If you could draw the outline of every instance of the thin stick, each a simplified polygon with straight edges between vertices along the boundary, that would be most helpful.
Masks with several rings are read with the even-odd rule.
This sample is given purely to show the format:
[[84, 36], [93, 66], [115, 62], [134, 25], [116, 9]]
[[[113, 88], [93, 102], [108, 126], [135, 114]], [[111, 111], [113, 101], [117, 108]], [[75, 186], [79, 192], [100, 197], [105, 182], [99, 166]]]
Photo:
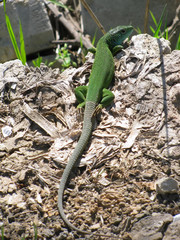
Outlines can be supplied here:
[[102, 32], [104, 35], [106, 32], [102, 25], [98, 19], [95, 15], [90, 7], [86, 2], [85, 0], [79, 0], [81, 1], [83, 5], [87, 10], [91, 16], [92, 18], [95, 22]]
[[146, 3], [145, 17], [144, 24], [144, 33], [147, 33], [148, 17], [149, 15], [149, 4], [150, 0], [147, 0]]

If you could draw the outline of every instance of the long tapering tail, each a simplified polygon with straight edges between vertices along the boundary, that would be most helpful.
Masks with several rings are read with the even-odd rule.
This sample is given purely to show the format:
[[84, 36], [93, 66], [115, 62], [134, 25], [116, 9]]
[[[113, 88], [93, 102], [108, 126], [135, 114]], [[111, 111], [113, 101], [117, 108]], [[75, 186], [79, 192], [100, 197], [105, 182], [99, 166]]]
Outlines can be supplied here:
[[90, 137], [92, 132], [93, 122], [93, 115], [95, 108], [96, 104], [93, 102], [87, 102], [85, 107], [84, 118], [83, 127], [81, 135], [79, 140], [69, 160], [63, 173], [59, 187], [58, 194], [58, 206], [59, 212], [62, 218], [67, 225], [68, 226], [73, 229], [79, 232], [87, 234], [88, 232], [82, 231], [80, 230], [70, 223], [66, 216], [64, 212], [63, 205], [63, 195], [65, 187], [71, 172], [73, 168], [77, 162], [80, 157], [81, 157], [82, 153], [84, 150]]

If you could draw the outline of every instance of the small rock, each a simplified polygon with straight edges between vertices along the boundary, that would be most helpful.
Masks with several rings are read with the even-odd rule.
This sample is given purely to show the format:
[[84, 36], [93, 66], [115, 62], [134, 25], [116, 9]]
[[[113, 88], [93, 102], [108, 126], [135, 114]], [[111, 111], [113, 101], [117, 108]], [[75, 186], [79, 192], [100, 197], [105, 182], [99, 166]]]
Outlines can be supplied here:
[[180, 214], [178, 214], [173, 217], [173, 222], [180, 221]]
[[20, 181], [24, 181], [25, 179], [27, 170], [20, 170], [22, 171], [18, 172], [18, 180]]
[[44, 229], [42, 230], [43, 236], [44, 236], [48, 238], [50, 238], [54, 235], [54, 231], [51, 229], [46, 228], [48, 229]]
[[14, 183], [13, 182], [10, 178], [6, 177], [0, 177], [0, 193], [6, 194], [7, 193], [11, 193], [17, 190], [16, 184]]
[[8, 126], [4, 126], [3, 128], [2, 126], [2, 132], [4, 138], [5, 136], [5, 138], [10, 136], [12, 133], [12, 127]]
[[26, 210], [27, 209], [26, 202], [19, 202], [21, 203], [17, 203], [17, 208], [18, 208]]
[[168, 194], [172, 194], [177, 193], [179, 189], [178, 184], [178, 182], [172, 178], [168, 177], [168, 178], [165, 177], [160, 179], [155, 182], [156, 192], [159, 194], [163, 194], [161, 195]]
[[62, 232], [61, 232], [58, 237], [59, 240], [62, 240], [67, 239], [68, 233]]
[[172, 215], [168, 214], [155, 214], [152, 216], [148, 216], [144, 218], [143, 218], [136, 223], [134, 225], [131, 232], [130, 231], [130, 236], [132, 239], [133, 240], [161, 240], [163, 236], [162, 234], [164, 230], [168, 223], [172, 222], [173, 218]]
[[148, 179], [150, 179], [154, 177], [154, 171], [151, 169], [143, 173], [143, 178]]
[[165, 231], [165, 234], [163, 238], [163, 240], [180, 240], [180, 221], [176, 221], [172, 223], [168, 226], [166, 233]]
[[96, 230], [100, 228], [101, 227], [99, 223], [93, 225], [89, 228], [92, 230]]
[[180, 157], [180, 146], [173, 146], [169, 148], [169, 153], [170, 157], [172, 157], [174, 159], [179, 159]]
[[100, 181], [98, 181], [101, 185], [106, 186], [110, 185], [110, 180], [109, 182], [106, 178], [102, 177], [102, 178], [98, 180]]

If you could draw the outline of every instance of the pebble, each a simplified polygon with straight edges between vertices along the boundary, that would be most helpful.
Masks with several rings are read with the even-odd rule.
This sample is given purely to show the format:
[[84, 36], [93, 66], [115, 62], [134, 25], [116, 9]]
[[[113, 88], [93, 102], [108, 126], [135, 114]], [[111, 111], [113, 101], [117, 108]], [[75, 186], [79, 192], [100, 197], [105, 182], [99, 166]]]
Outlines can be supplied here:
[[132, 229], [130, 233], [130, 236], [132, 240], [159, 240], [163, 238], [163, 231], [166, 225], [172, 222], [173, 220], [173, 219], [172, 215], [168, 214], [163, 214], [155, 213], [150, 216], [145, 217], [141, 219], [133, 225]]
[[170, 224], [169, 225], [164, 235], [163, 240], [180, 240], [180, 221], [177, 221], [173, 222]]
[[180, 214], [178, 214], [173, 217], [173, 222], [180, 221]]
[[6, 137], [4, 138], [9, 137], [12, 133], [12, 127], [8, 126], [4, 126], [4, 128], [3, 126], [1, 130], [2, 130], [3, 137]]
[[167, 194], [171, 194], [178, 193], [179, 188], [178, 186], [178, 182], [172, 178], [170, 177], [164, 177], [160, 179], [155, 182], [155, 186], [157, 194], [163, 194], [161, 195]]

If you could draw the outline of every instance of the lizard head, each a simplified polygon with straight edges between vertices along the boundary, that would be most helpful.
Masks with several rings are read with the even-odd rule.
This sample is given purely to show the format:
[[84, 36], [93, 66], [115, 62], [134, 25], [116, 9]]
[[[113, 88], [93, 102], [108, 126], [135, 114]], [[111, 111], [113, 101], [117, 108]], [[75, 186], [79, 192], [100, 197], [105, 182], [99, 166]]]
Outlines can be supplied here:
[[133, 27], [131, 26], [117, 26], [117, 27], [112, 29], [104, 35], [104, 37], [109, 46], [110, 49], [113, 49], [115, 46], [120, 45], [121, 45], [126, 38], [130, 36], [133, 31]]

